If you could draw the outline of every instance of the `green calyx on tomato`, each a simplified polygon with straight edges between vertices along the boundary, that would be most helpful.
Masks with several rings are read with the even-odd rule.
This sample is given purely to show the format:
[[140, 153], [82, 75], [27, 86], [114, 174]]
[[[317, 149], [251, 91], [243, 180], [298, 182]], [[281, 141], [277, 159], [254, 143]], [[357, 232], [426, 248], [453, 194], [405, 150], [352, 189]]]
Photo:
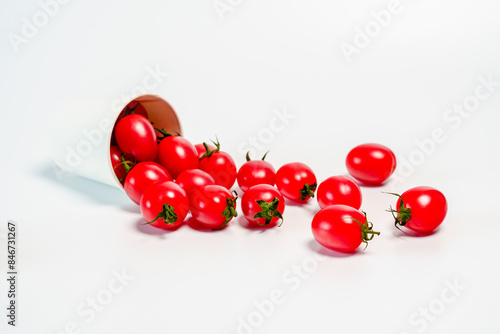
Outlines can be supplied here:
[[278, 197], [274, 197], [272, 201], [270, 202], [269, 203], [263, 200], [256, 200], [257, 203], [261, 208], [263, 210], [255, 214], [253, 218], [257, 219], [258, 218], [264, 218], [266, 223], [262, 224], [259, 223], [259, 225], [264, 226], [269, 225], [271, 222], [273, 218], [277, 218], [281, 219], [281, 223], [277, 226], [281, 226], [283, 222], [283, 218], [282, 214], [278, 211], [279, 200]]
[[304, 186], [300, 191], [301, 197], [300, 199], [303, 201], [305, 200], [309, 197], [313, 197], [314, 199], [314, 193], [317, 187], [317, 183], [316, 182], [310, 185], [307, 182]]
[[203, 159], [205, 157], [209, 157], [213, 154], [220, 151], [220, 144], [217, 138], [215, 139], [218, 141], [215, 141], [211, 140], [214, 145], [215, 145], [216, 149], [212, 150], [209, 148], [208, 144], [204, 142], [203, 145], [205, 149], [205, 153], [201, 156], [199, 160]]
[[178, 134], [174, 135], [171, 134], [163, 128], [162, 129], [156, 128], [154, 129], [159, 132], [162, 136], [163, 137], [157, 137], [157, 141], [158, 143], [162, 141], [164, 139], [171, 136], [181, 136], [178, 132], [176, 133]]
[[352, 217], [348, 217], [358, 223], [361, 229], [361, 239], [365, 246], [364, 250], [366, 249], [368, 245], [368, 241], [372, 240], [373, 239], [375, 235], [380, 235], [380, 232], [376, 231], [373, 231], [373, 225], [372, 223], [368, 221], [366, 212], [362, 211], [360, 211], [364, 214], [366, 222], [367, 223], [363, 224], [359, 221]]
[[213, 230], [220, 230], [224, 228], [229, 222], [233, 217], [237, 217], [237, 213], [236, 208], [235, 208], [238, 197], [237, 191], [233, 191], [233, 192], [235, 196], [234, 198], [230, 198], [230, 197], [226, 198], [226, 207], [222, 214], [225, 218], [225, 220], [224, 224], [220, 227]]
[[138, 102], [134, 107], [130, 108], [127, 106], [124, 116], [125, 117], [130, 115], [135, 114], [135, 110], [139, 105], [140, 103]]
[[[122, 178], [118, 178], [121, 183], [123, 183], [128, 172], [135, 166], [137, 162], [135, 158], [135, 157], [130, 154], [124, 153], [121, 154], [120, 159], [121, 162], [114, 167], [114, 170], [120, 166], [124, 166], [123, 167], [125, 171], [125, 176]], [[132, 159], [127, 159], [127, 158], [131, 158]]]
[[[246, 157], [246, 161], [248, 161], [246, 162], [251, 161], [251, 159], [249, 155], [250, 152], [248, 150]], [[264, 155], [261, 160], [264, 161], [266, 157], [269, 152], [268, 150]]]
[[[396, 193], [385, 192], [385, 193], [393, 195], [399, 197], [400, 201], [400, 205], [398, 210], [394, 210], [391, 206], [388, 211], [387, 209], [386, 211], [391, 213], [393, 216], [395, 220], [395, 227], [399, 229], [400, 231], [404, 232], [398, 227], [401, 226], [405, 226], [407, 222], [411, 219], [411, 209], [405, 207], [404, 202], [402, 196]], [[397, 216], [394, 214], [397, 213]]]
[[167, 204], [163, 204], [163, 208], [153, 220], [149, 222], [142, 224], [143, 225], [151, 224], [152, 223], [159, 219], [162, 219], [167, 225], [171, 225], [175, 223], [178, 219], [178, 217], [174, 209], [171, 205]]

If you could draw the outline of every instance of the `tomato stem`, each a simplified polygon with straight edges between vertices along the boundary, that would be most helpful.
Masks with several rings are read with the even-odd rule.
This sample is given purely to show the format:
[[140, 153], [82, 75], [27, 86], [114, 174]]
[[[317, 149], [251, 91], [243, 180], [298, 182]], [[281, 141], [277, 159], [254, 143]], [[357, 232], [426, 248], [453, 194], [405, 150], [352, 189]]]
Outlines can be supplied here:
[[132, 114], [135, 114], [135, 110], [140, 103], [138, 101], [137, 104], [133, 107], [131, 109], [127, 106], [124, 116], [124, 117], [128, 116]]
[[[393, 195], [399, 197], [400, 201], [400, 205], [398, 210], [396, 210], [391, 207], [387, 210], [386, 211], [391, 213], [395, 221], [395, 227], [401, 231], [405, 233], [407, 233], [406, 232], [400, 229], [399, 226], [405, 226], [410, 219], [411, 219], [411, 209], [405, 207], [404, 202], [402, 196], [396, 193], [384, 192], [385, 193]], [[394, 214], [397, 213], [397, 215]]]
[[[248, 151], [246, 155], [246, 161], [251, 161], [249, 154], [250, 151]], [[266, 157], [269, 152], [268, 150], [264, 155], [261, 160], [264, 161]]]
[[265, 224], [257, 223], [261, 226], [265, 226], [270, 224], [273, 218], [277, 218], [281, 219], [281, 223], [277, 226], [281, 226], [283, 222], [283, 217], [281, 213], [277, 210], [279, 203], [279, 199], [275, 196], [272, 201], [269, 203], [263, 200], [256, 200], [257, 203], [261, 208], [263, 210], [255, 214], [253, 218], [255, 219], [260, 218], [265, 218]]
[[208, 157], [212, 156], [212, 154], [220, 151], [220, 144], [217, 137], [216, 136], [216, 141], [211, 140], [213, 141], [212, 142], [216, 147], [216, 149], [212, 150], [210, 150], [209, 146], [204, 141], [203, 145], [205, 149], [205, 153], [201, 156], [199, 160], [203, 159], [204, 157]]
[[307, 182], [304, 186], [300, 191], [301, 197], [300, 199], [303, 201], [307, 199], [309, 197], [313, 197], [314, 199], [314, 193], [317, 187], [317, 183], [316, 182], [310, 185]]
[[[175, 136], [165, 130], [164, 128], [160, 129], [155, 127], [154, 129], [159, 132], [162, 136], [163, 137], [158, 137], [157, 135], [157, 141], [158, 143], [162, 141], [164, 139], [171, 136]], [[178, 134], [177, 132], [177, 136], [180, 136], [179, 132]]]
[[238, 197], [237, 191], [233, 191], [235, 197], [233, 198], [230, 197], [226, 198], [226, 207], [222, 214], [225, 218], [225, 222], [224, 223], [221, 227], [213, 229], [214, 230], [220, 230], [227, 226], [227, 225], [232, 218], [237, 216], [238, 215], [235, 207]]
[[[121, 183], [123, 183], [125, 179], [125, 178], [131, 169], [135, 166], [137, 162], [134, 156], [130, 154], [126, 153], [122, 153], [121, 157], [120, 155], [120, 160], [121, 162], [114, 167], [115, 171], [117, 167], [122, 166], [124, 167], [125, 172], [125, 176], [122, 178], [118, 178]], [[127, 157], [131, 157], [134, 161], [130, 161], [130, 159], [126, 159]]]
[[149, 222], [147, 222], [141, 225], [147, 225], [152, 223], [159, 219], [162, 219], [167, 225], [171, 225], [175, 223], [178, 219], [178, 217], [173, 207], [166, 203], [166, 204], [163, 205], [163, 208], [153, 220]]
[[380, 235], [380, 232], [376, 231], [373, 231], [373, 224], [369, 221], [368, 221], [366, 212], [362, 211], [360, 211], [364, 214], [366, 222], [363, 224], [359, 221], [352, 217], [348, 217], [351, 219], [357, 222], [359, 225], [361, 229], [361, 239], [365, 246], [364, 250], [366, 249], [368, 245], [368, 241], [372, 240], [373, 239], [375, 235]]

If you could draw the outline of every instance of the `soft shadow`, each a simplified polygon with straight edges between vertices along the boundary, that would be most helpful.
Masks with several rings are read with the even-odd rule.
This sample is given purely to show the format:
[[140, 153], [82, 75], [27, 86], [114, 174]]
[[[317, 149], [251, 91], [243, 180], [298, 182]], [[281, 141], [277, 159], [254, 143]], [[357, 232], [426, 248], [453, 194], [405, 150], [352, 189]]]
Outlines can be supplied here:
[[390, 177], [386, 180], [383, 182], [379, 184], [368, 184], [361, 181], [355, 178], [351, 175], [347, 173], [345, 173], [341, 175], [344, 176], [345, 176], [350, 178], [360, 186], [363, 187], [370, 188], [374, 188], [381, 187], [385, 186], [390, 183]]
[[[264, 233], [267, 230], [274, 228], [279, 228], [279, 227], [275, 225], [269, 226], [261, 226], [250, 223], [243, 215], [242, 215], [238, 217], [237, 216], [236, 221], [240, 226], [244, 228], [252, 231], [256, 231], [260, 233]], [[278, 220], [278, 224], [280, 223]]]
[[432, 231], [424, 233], [422, 233], [403, 228], [402, 227], [403, 230], [394, 229], [396, 230], [393, 233], [394, 236], [400, 238], [408, 237], [413, 238], [418, 238], [431, 236], [439, 232], [439, 227], [436, 229]]
[[215, 230], [202, 226], [197, 220], [192, 217], [191, 217], [187, 219], [184, 224], [195, 230], [200, 232], [211, 233], [218, 232], [222, 230], [226, 230], [224, 229], [233, 222], [231, 220], [223, 229], [219, 230]]
[[355, 180], [355, 182], [357, 182], [360, 187], [369, 188], [380, 188], [384, 186], [388, 183], [387, 180], [379, 184], [368, 184], [363, 182], [359, 180]]
[[176, 231], [181, 228], [184, 224], [184, 223], [172, 229], [167, 229], [169, 230], [154, 227], [150, 225], [142, 225], [146, 222], [143, 218], [136, 220], [135, 226], [138, 231], [144, 234], [153, 235], [164, 237], [168, 234]]
[[62, 172], [56, 165], [50, 164], [37, 172], [38, 175], [53, 182], [54, 185], [66, 190], [70, 190], [80, 195], [82, 195], [89, 200], [101, 204], [125, 207], [129, 205], [130, 201], [122, 190], [74, 174], [69, 172]]
[[[304, 203], [301, 203], [285, 198], [285, 206], [295, 207], [299, 207], [303, 209], [308, 211], [314, 215], [320, 210], [319, 205], [318, 206], [317, 201], [315, 198], [311, 198], [308, 202]], [[286, 215], [286, 210], [285, 213]]]
[[363, 254], [363, 252], [358, 250], [348, 253], [344, 253], [331, 250], [326, 248], [319, 244], [316, 240], [313, 239], [308, 242], [308, 247], [313, 251], [321, 255], [336, 258], [344, 258]]
[[136, 204], [131, 201], [129, 201], [129, 203], [125, 205], [123, 205], [120, 207], [124, 210], [123, 211], [131, 213], [141, 214], [140, 207], [140, 206]]

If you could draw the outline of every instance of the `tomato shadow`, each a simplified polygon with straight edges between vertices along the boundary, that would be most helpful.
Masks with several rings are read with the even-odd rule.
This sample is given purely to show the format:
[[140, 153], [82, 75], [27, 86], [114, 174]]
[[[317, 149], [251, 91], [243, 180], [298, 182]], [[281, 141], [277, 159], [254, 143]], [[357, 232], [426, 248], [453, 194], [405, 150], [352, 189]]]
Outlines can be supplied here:
[[126, 207], [130, 205], [130, 201], [122, 190], [93, 180], [82, 177], [70, 172], [64, 172], [53, 164], [49, 164], [36, 172], [38, 175], [52, 182], [54, 186], [58, 187], [65, 191], [69, 190], [79, 195], [86, 200], [103, 205], [111, 205], [121, 207]]
[[396, 229], [393, 233], [394, 236], [398, 238], [404, 239], [406, 237], [415, 238], [419, 238], [431, 236], [437, 233], [438, 233], [440, 228], [438, 226], [438, 228], [434, 230], [429, 232], [423, 233], [418, 232], [407, 229], [402, 230]]
[[136, 221], [135, 226], [136, 230], [143, 234], [159, 236], [163, 238], [167, 235], [178, 230], [178, 229], [182, 228], [185, 223], [178, 226], [172, 229], [163, 229], [154, 227], [148, 224], [145, 224], [146, 221], [142, 218]]
[[308, 247], [313, 251], [318, 254], [329, 257], [336, 258], [343, 258], [362, 255], [364, 252], [357, 250], [351, 251], [353, 252], [345, 253], [339, 252], [328, 249], [319, 244], [316, 240], [313, 239], [308, 242]]
[[299, 207], [307, 211], [308, 211], [314, 215], [320, 210], [319, 205], [317, 205], [317, 200], [316, 202], [315, 198], [311, 198], [308, 202], [304, 203], [301, 203], [285, 198], [285, 206], [294, 207]]
[[275, 225], [271, 226], [261, 226], [250, 223], [242, 214], [241, 216], [240, 216], [236, 218], [236, 222], [242, 227], [246, 229], [251, 231], [255, 231], [259, 233], [263, 233], [267, 230], [274, 228], [279, 228], [279, 227]]
[[204, 227], [204, 226], [200, 224], [197, 220], [192, 217], [189, 217], [184, 223], [183, 225], [187, 225], [188, 226], [192, 229], [200, 232], [209, 233], [214, 233], [218, 232], [227, 228], [227, 226], [231, 224], [231, 222], [222, 229], [220, 230], [216, 230]]
[[131, 213], [140, 214], [141, 214], [140, 207], [140, 206], [136, 204], [131, 201], [129, 201], [129, 203], [122, 206], [123, 211]]

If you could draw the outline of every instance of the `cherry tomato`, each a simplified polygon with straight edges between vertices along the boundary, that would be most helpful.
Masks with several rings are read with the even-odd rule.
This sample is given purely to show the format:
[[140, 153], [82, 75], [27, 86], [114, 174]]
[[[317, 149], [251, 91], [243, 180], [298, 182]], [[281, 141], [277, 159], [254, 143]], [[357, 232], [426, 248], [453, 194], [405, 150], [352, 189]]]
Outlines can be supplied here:
[[142, 104], [136, 101], [131, 101], [122, 111], [119, 115], [117, 119], [118, 121], [127, 116], [135, 114], [143, 116], [146, 118], [150, 117], [149, 116], [146, 110]]
[[132, 168], [135, 164], [135, 159], [131, 155], [127, 154], [123, 154], [119, 147], [113, 144], [110, 148], [110, 157], [112, 166], [115, 174], [121, 183], [123, 183], [125, 178], [127, 174]]
[[237, 178], [239, 187], [244, 191], [255, 185], [262, 184], [266, 184], [274, 186], [275, 182], [275, 170], [273, 166], [269, 163], [264, 160], [267, 154], [260, 160], [250, 160], [248, 152], [246, 158], [247, 162], [241, 166], [237, 174]]
[[118, 122], [115, 128], [115, 132], [116, 140], [122, 152], [130, 154], [135, 157], [139, 161], [151, 161], [155, 159], [157, 152], [157, 147], [155, 130], [149, 120], [143, 116], [134, 114], [125, 117]]
[[328, 206], [322, 209], [314, 216], [311, 227], [314, 238], [323, 246], [329, 249], [341, 252], [353, 252], [362, 242], [366, 244], [370, 240], [376, 235], [381, 234], [372, 230], [372, 224], [367, 222], [366, 215], [362, 213], [358, 210], [346, 205], [337, 204]]
[[148, 186], [160, 181], [173, 181], [173, 179], [165, 168], [158, 164], [153, 162], [141, 162], [132, 168], [125, 179], [124, 185], [124, 189], [129, 198], [137, 204], [139, 204], [142, 195]]
[[217, 184], [229, 189], [232, 187], [236, 179], [237, 171], [234, 161], [231, 156], [227, 153], [220, 150], [220, 143], [215, 143], [216, 147], [215, 150], [211, 150], [207, 144], [206, 152], [199, 161], [199, 169], [203, 170], [212, 176]]
[[346, 166], [351, 176], [360, 181], [372, 185], [379, 185], [391, 176], [396, 167], [396, 158], [393, 152], [388, 148], [382, 145], [369, 143], [371, 144], [362, 144], [352, 149], [347, 156], [346, 161]]
[[266, 184], [261, 184], [250, 187], [243, 195], [241, 202], [242, 210], [245, 217], [249, 222], [257, 225], [269, 227], [274, 227], [279, 219], [283, 220], [282, 214], [283, 214], [285, 207], [285, 200], [279, 191], [273, 186]]
[[404, 226], [414, 231], [422, 233], [427, 233], [436, 229], [445, 219], [447, 212], [447, 202], [445, 197], [439, 190], [425, 186], [420, 186], [408, 190], [401, 195], [393, 194], [399, 197], [396, 206], [397, 210], [390, 209], [395, 219], [395, 225], [398, 229], [400, 226]]
[[237, 198], [231, 194], [227, 188], [219, 185], [207, 185], [196, 190], [190, 198], [190, 208], [192, 216], [203, 227], [214, 229], [222, 229], [230, 222], [232, 218], [237, 216], [236, 207]]
[[282, 166], [276, 173], [276, 184], [278, 189], [285, 198], [302, 203], [307, 202], [313, 196], [317, 186], [317, 180], [312, 170], [306, 165], [302, 163], [296, 162], [294, 163], [289, 163]]
[[329, 205], [338, 204], [342, 204], [350, 206], [356, 209], [360, 208], [362, 201], [362, 197], [360, 188], [354, 180], [346, 176], [333, 176], [328, 178], [320, 184], [317, 190], [317, 200], [321, 209]]
[[188, 197], [191, 198], [192, 194], [198, 189], [206, 185], [215, 185], [215, 182], [212, 176], [205, 172], [201, 170], [197, 169], [193, 169], [189, 170], [186, 170], [180, 173], [175, 182], [184, 189]]
[[163, 166], [167, 169], [175, 180], [181, 172], [185, 170], [194, 169], [198, 168], [199, 161], [198, 154], [194, 146], [186, 139], [180, 136], [172, 136], [168, 134], [163, 138], [158, 146], [158, 155], [160, 163]]
[[158, 182], [150, 186], [145, 190], [140, 202], [141, 213], [148, 224], [155, 227], [165, 229], [172, 229], [178, 227], [184, 220], [189, 210], [189, 202], [185, 191], [178, 185], [170, 181], [166, 181], [164, 182]]
[[[199, 144], [194, 145], [196, 150], [197, 150], [199, 159], [207, 152], [203, 143]], [[207, 144], [208, 148], [212, 151], [216, 150], [216, 147], [213, 145]]]

